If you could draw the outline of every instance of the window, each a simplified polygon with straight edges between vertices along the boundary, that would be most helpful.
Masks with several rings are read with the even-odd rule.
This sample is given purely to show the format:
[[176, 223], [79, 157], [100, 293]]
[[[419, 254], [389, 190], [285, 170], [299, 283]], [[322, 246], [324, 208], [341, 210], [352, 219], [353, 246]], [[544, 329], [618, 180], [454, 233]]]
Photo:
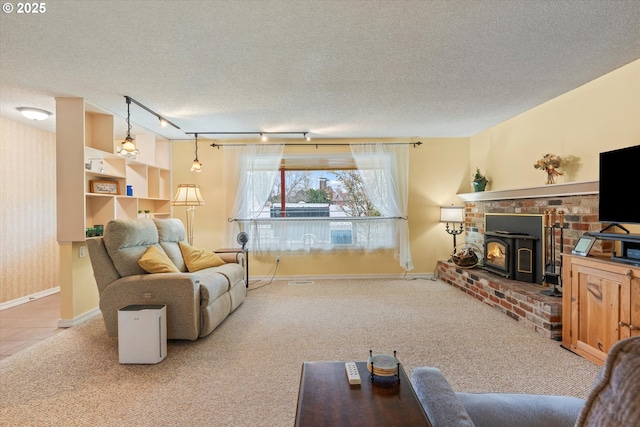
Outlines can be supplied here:
[[393, 249], [402, 266], [408, 270], [413, 268], [408, 247], [408, 230], [406, 218], [407, 179], [402, 176], [407, 174], [408, 157], [405, 146], [398, 157], [396, 149], [377, 144], [369, 148], [351, 146], [351, 153], [304, 155], [284, 155], [284, 145], [274, 146], [253, 144], [239, 149], [235, 154], [239, 173], [238, 190], [232, 216], [238, 230], [246, 231], [249, 235], [249, 248], [257, 252], [366, 250]]
[[281, 251], [312, 250], [331, 251], [349, 249], [389, 249], [395, 247], [394, 236], [394, 222], [388, 218], [383, 218], [372, 205], [363, 188], [358, 170], [287, 170], [282, 169], [275, 183], [264, 209], [254, 213], [250, 233], [257, 241], [256, 246], [263, 250]]

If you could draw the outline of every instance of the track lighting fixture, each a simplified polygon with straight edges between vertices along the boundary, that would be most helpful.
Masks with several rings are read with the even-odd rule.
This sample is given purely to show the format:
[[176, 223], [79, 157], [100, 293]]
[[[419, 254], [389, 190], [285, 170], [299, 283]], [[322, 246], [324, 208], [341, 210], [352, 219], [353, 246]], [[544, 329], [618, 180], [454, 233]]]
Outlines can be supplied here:
[[[260, 141], [263, 142], [267, 142], [269, 138], [268, 139], [268, 135], [301, 135], [305, 141], [310, 141], [311, 139], [308, 132], [304, 131], [284, 132], [267, 132], [264, 131], [260, 132], [198, 132], [199, 135], [205, 134], [210, 135], [259, 135]], [[194, 132], [186, 132], [184, 133], [192, 135], [197, 134]]]
[[127, 104], [127, 118], [126, 120], [128, 128], [125, 140], [121, 144], [121, 148], [117, 151], [119, 155], [126, 157], [133, 158], [140, 153], [136, 147], [134, 139], [130, 135], [131, 130], [130, 115], [130, 108], [131, 98], [125, 97]]
[[198, 157], [198, 135], [196, 132], [195, 137], [195, 158], [193, 162], [193, 164], [190, 170], [193, 171], [197, 172], [201, 172], [202, 171], [201, 166], [203, 165], [199, 162]]
[[162, 116], [134, 99], [128, 96], [125, 96], [126, 100], [127, 98], [127, 103], [133, 102], [135, 104], [150, 113], [156, 116], [159, 120], [159, 126], [164, 127], [168, 124], [172, 126], [177, 129], [181, 129], [179, 127]]

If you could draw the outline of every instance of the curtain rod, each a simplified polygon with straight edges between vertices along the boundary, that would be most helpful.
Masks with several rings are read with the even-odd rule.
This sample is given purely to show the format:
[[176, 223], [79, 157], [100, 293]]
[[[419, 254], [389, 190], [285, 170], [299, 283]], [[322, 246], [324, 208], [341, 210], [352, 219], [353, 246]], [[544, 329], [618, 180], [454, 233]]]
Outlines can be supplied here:
[[[289, 143], [284, 142], [280, 143], [261, 143], [249, 144], [245, 143], [235, 144], [234, 143], [228, 144], [221, 144], [213, 143], [209, 145], [214, 148], [218, 148], [225, 146], [236, 146], [259, 145], [275, 145], [296, 146], [315, 147], [316, 149], [321, 146], [341, 146], [360, 145], [364, 145], [369, 143], [306, 143]], [[415, 142], [410, 142], [388, 143], [381, 143], [381, 145], [411, 145], [415, 148], [418, 146], [422, 145], [422, 142], [419, 141]]]
[[395, 216], [393, 217], [371, 216], [366, 216], [362, 217], [276, 217], [254, 218], [228, 218], [227, 222], [270, 222], [272, 221], [277, 222], [312, 221], [320, 221], [343, 222], [375, 221], [378, 220], [408, 220], [408, 217]]

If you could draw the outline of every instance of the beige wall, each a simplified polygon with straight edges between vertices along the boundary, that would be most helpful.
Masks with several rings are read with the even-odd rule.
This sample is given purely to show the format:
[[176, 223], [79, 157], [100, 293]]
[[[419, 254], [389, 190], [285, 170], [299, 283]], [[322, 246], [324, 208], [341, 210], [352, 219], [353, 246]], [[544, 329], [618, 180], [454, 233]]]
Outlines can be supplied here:
[[[412, 255], [415, 267], [411, 274], [430, 274], [435, 270], [437, 260], [448, 257], [452, 244], [452, 238], [444, 232], [444, 228], [439, 222], [439, 205], [460, 204], [455, 194], [461, 191], [467, 191], [468, 181], [468, 142], [467, 138], [453, 139], [419, 139], [425, 144], [417, 148], [410, 148], [410, 166], [409, 223]], [[199, 140], [199, 158], [203, 165], [203, 173], [189, 172], [194, 156], [194, 142], [173, 142], [173, 190], [181, 183], [199, 183], [207, 206], [198, 207], [196, 214], [194, 245], [214, 249], [225, 245], [226, 225], [235, 195], [235, 184], [228, 184], [224, 171], [232, 175], [231, 165], [223, 164], [223, 149], [218, 150], [209, 146], [211, 141]], [[251, 256], [251, 274], [254, 278], [267, 276], [274, 264], [275, 256], [280, 255], [281, 261], [277, 276], [386, 275], [396, 275], [404, 273], [390, 251], [372, 254], [348, 253], [341, 255], [304, 255], [275, 254], [259, 257]], [[184, 221], [184, 209], [174, 209], [174, 215]], [[317, 153], [316, 148], [294, 148], [313, 155]], [[377, 139], [368, 142], [397, 142], [401, 140]], [[319, 142], [349, 142], [342, 140], [324, 140]], [[330, 150], [335, 151], [339, 149], [331, 146]]]
[[58, 286], [59, 253], [56, 238], [56, 198], [55, 134], [43, 131], [0, 117], [0, 184], [1, 188], [0, 227], [2, 235], [0, 239], [0, 303], [47, 291]]
[[599, 179], [599, 152], [640, 144], [640, 59], [578, 88], [472, 137], [470, 145], [470, 166], [475, 172], [475, 167], [480, 167], [490, 181], [488, 190], [519, 188], [544, 185], [546, 175], [538, 169], [534, 169], [533, 164], [545, 154], [552, 153], [570, 161], [561, 169], [566, 173], [558, 182], [590, 181]]

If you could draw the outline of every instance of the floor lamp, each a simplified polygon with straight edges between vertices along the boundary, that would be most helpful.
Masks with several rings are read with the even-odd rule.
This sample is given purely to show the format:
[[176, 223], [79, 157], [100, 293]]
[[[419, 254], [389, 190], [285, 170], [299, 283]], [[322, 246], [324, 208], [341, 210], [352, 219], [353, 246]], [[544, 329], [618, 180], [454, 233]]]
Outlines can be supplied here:
[[[463, 225], [464, 221], [464, 207], [454, 207], [453, 205], [449, 207], [441, 207], [440, 210], [441, 215], [440, 220], [441, 223], [446, 223], [446, 233], [453, 235], [453, 253], [455, 253], [456, 247], [456, 236], [464, 231]], [[460, 223], [459, 229], [455, 229], [455, 224]], [[450, 229], [450, 223], [454, 225]]]
[[195, 206], [205, 205], [205, 202], [201, 195], [199, 185], [193, 184], [179, 184], [177, 192], [172, 202], [172, 206], [186, 206], [186, 228], [187, 238], [189, 245], [193, 246], [193, 229], [195, 213]]

